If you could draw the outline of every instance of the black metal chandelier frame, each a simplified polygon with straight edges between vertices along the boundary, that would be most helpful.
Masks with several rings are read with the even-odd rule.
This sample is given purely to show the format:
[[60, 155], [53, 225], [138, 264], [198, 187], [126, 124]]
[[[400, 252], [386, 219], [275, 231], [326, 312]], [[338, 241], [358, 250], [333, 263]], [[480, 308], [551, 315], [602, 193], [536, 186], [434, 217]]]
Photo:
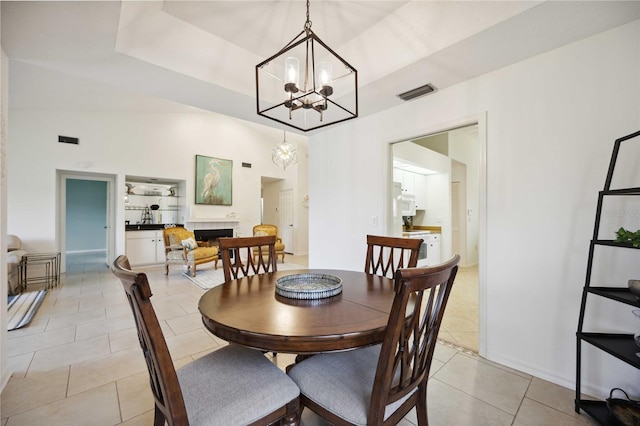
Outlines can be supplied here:
[[[256, 66], [256, 96], [257, 114], [305, 132], [349, 120], [358, 117], [358, 103], [357, 70], [336, 53], [328, 46], [312, 31], [309, 16], [309, 1], [307, 1], [307, 18], [303, 30], [278, 52]], [[345, 67], [346, 73], [332, 78], [331, 83], [351, 75], [354, 79], [354, 106], [352, 110], [341, 105], [332, 98], [335, 89], [329, 84], [319, 84], [316, 80], [316, 53], [315, 43], [319, 44]], [[305, 42], [304, 81], [301, 88], [293, 83], [287, 83], [281, 78], [263, 69], [278, 58], [282, 57]], [[280, 102], [261, 109], [260, 102], [260, 81], [259, 74], [261, 70], [283, 84], [284, 100]], [[298, 109], [306, 111], [314, 111], [320, 114], [320, 123], [307, 128], [291, 123], [292, 115]], [[338, 119], [323, 122], [324, 113], [330, 106], [341, 109], [346, 115]], [[289, 121], [270, 115], [279, 108], [287, 108]]]

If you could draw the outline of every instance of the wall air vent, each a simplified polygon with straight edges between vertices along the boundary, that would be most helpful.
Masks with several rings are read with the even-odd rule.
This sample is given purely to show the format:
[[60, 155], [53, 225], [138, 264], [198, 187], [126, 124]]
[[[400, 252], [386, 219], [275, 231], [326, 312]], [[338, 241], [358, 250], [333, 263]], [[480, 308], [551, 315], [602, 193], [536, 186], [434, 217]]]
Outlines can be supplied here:
[[400, 98], [405, 101], [411, 100], [421, 96], [429, 94], [436, 91], [438, 89], [431, 84], [427, 84], [397, 95]]

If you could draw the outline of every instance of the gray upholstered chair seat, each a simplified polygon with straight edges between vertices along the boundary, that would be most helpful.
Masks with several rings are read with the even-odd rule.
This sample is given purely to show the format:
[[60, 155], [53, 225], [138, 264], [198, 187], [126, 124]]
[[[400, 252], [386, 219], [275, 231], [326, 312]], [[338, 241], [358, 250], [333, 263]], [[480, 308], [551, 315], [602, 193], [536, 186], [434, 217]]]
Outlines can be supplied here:
[[177, 370], [178, 379], [181, 387], [190, 425], [242, 425], [251, 423], [278, 409], [297, 397], [299, 393], [298, 387], [274, 364], [265, 357], [261, 352], [236, 345], [230, 344], [192, 362]]
[[[287, 374], [298, 384], [301, 393], [313, 401], [347, 421], [357, 425], [366, 425], [375, 375], [380, 353], [381, 345], [350, 351], [315, 355], [295, 365]], [[396, 402], [388, 405], [385, 412], [385, 418], [395, 411], [413, 392]]]

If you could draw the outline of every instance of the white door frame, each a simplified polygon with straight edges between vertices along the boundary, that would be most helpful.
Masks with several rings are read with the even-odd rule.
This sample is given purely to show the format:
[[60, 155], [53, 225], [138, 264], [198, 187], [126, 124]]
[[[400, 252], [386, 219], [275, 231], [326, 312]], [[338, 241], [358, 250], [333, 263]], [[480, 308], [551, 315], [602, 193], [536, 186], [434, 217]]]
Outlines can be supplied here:
[[60, 170], [56, 170], [58, 186], [57, 191], [58, 195], [57, 199], [58, 205], [58, 217], [56, 229], [56, 244], [61, 254], [61, 273], [66, 272], [66, 182], [68, 179], [83, 180], [92, 180], [107, 182], [107, 264], [115, 258], [115, 226], [116, 176], [114, 175]]
[[[478, 219], [479, 223], [478, 259], [479, 315], [479, 333], [478, 352], [481, 357], [486, 357], [487, 349], [487, 273], [486, 269], [487, 265], [487, 112], [485, 111], [477, 114], [428, 127], [415, 135], [405, 137], [388, 143], [388, 160], [389, 188], [391, 187], [393, 164], [393, 144], [399, 142], [453, 130], [459, 128], [474, 125], [478, 125], [478, 143], [480, 148], [479, 169]], [[388, 200], [387, 212], [391, 212], [392, 207]], [[385, 198], [390, 201], [390, 195]], [[388, 234], [393, 230], [387, 229]]]

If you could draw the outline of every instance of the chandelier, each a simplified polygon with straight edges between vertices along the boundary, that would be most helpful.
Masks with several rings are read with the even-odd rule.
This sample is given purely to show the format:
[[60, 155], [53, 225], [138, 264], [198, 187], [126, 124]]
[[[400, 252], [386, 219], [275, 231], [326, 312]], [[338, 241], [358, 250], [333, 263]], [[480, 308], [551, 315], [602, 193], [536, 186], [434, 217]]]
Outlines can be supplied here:
[[277, 53], [256, 66], [257, 114], [305, 132], [358, 117], [357, 71], [330, 48], [311, 30], [312, 24], [309, 13], [310, 1], [306, 2], [306, 20], [303, 30]]
[[290, 165], [295, 165], [297, 162], [297, 150], [290, 144], [286, 140], [286, 132], [284, 132], [284, 136], [283, 141], [278, 144], [275, 148], [273, 148], [272, 160], [275, 164], [281, 166], [284, 170]]

